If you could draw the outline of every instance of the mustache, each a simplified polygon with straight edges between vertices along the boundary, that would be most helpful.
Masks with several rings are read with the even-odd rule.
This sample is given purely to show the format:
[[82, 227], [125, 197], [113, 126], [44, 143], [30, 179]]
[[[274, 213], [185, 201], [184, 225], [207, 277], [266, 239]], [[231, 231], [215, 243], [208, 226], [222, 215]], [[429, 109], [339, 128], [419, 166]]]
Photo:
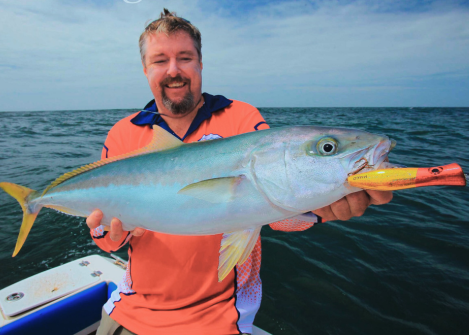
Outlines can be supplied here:
[[167, 77], [162, 81], [160, 82], [161, 86], [165, 86], [173, 83], [178, 82], [190, 83], [190, 80], [186, 78], [184, 78], [180, 75], [175, 76], [177, 77]]

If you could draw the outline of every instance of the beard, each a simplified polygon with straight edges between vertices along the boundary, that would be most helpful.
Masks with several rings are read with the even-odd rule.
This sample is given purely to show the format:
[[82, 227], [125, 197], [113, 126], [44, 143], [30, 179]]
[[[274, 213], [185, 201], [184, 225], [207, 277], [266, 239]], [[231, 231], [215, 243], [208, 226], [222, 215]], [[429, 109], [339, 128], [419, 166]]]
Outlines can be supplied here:
[[180, 102], [175, 102], [170, 99], [166, 94], [164, 89], [163, 88], [162, 97], [163, 105], [170, 111], [175, 115], [182, 115], [188, 113], [193, 110], [194, 106], [194, 98], [191, 92], [188, 92], [183, 98]]
[[170, 99], [166, 94], [165, 90], [165, 86], [173, 82], [185, 82], [187, 86], [191, 83], [186, 80], [183, 80], [182, 76], [178, 76], [174, 78], [167, 78], [163, 81], [161, 85], [162, 89], [162, 101], [164, 106], [175, 115], [183, 115], [192, 111], [195, 106], [193, 93], [189, 91], [183, 98], [180, 102], [176, 102]]

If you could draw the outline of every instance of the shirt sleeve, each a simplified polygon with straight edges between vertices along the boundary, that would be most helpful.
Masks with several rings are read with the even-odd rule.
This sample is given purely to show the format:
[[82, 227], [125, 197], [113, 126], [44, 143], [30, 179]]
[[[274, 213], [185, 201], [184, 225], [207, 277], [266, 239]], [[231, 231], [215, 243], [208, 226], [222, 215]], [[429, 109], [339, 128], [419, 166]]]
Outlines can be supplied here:
[[268, 129], [270, 128], [262, 116], [258, 109], [251, 105], [245, 104], [243, 107], [242, 118], [242, 122], [239, 123], [238, 130], [238, 134], [248, 133], [249, 132], [261, 130]]
[[274, 230], [282, 231], [286, 232], [301, 231], [308, 229], [318, 222], [320, 222], [320, 218], [315, 215], [316, 214], [311, 213], [311, 216], [316, 218], [316, 220], [306, 220], [296, 217], [272, 223], [269, 226]]

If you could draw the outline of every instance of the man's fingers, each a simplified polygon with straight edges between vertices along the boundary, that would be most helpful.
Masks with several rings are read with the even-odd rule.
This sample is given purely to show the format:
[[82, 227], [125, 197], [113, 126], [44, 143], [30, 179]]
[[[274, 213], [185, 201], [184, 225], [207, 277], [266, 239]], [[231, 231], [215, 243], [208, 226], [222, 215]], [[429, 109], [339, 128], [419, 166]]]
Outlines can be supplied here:
[[111, 221], [110, 239], [115, 242], [120, 240], [124, 231], [123, 232], [122, 224], [120, 220], [116, 218], [113, 218]]
[[327, 206], [313, 211], [313, 213], [321, 217], [322, 218], [322, 222], [331, 221], [337, 220], [337, 218], [332, 211], [331, 206]]
[[346, 195], [346, 199], [350, 207], [351, 216], [354, 217], [358, 216], [362, 216], [367, 208], [370, 204], [370, 196], [364, 191], [360, 191], [358, 192], [353, 193]]
[[346, 198], [345, 197], [331, 204], [331, 207], [332, 211], [339, 221], [340, 220], [347, 220], [351, 218], [352, 216], [349, 203], [348, 202]]
[[146, 230], [142, 228], [135, 228], [131, 233], [132, 235], [137, 237], [142, 235], [144, 234]]
[[361, 191], [350, 194], [330, 205], [313, 211], [313, 213], [319, 216], [323, 219], [323, 222], [337, 220], [348, 220], [352, 217], [360, 216], [364, 214], [367, 208], [372, 204], [379, 205], [387, 203], [391, 201], [393, 196], [392, 192], [388, 191], [379, 191], [367, 190], [365, 191]]
[[[118, 241], [121, 239], [124, 232], [121, 221], [117, 218], [113, 218], [109, 228], [106, 225], [105, 230], [110, 231], [110, 239], [113, 241]], [[86, 220], [87, 225], [90, 229], [94, 229], [98, 227], [101, 223], [102, 217], [103, 219], [103, 214], [101, 210], [97, 209], [90, 214]], [[139, 236], [143, 235], [146, 230], [142, 228], [136, 228], [130, 233], [134, 236]]]
[[370, 205], [371, 204], [376, 205], [380, 205], [385, 204], [391, 201], [393, 197], [393, 195], [392, 191], [382, 191], [370, 190], [366, 190], [371, 199]]
[[96, 209], [87, 217], [86, 222], [87, 224], [90, 229], [94, 229], [98, 227], [100, 224], [103, 217], [103, 214], [101, 210], [97, 209]]

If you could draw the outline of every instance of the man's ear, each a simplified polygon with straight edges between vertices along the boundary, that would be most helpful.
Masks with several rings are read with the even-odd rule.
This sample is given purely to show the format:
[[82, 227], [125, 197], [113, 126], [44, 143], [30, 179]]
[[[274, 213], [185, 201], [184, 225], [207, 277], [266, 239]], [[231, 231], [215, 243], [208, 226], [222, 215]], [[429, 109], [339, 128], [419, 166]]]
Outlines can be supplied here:
[[145, 75], [146, 77], [147, 75], [147, 69], [143, 61], [142, 60], [143, 71]]

